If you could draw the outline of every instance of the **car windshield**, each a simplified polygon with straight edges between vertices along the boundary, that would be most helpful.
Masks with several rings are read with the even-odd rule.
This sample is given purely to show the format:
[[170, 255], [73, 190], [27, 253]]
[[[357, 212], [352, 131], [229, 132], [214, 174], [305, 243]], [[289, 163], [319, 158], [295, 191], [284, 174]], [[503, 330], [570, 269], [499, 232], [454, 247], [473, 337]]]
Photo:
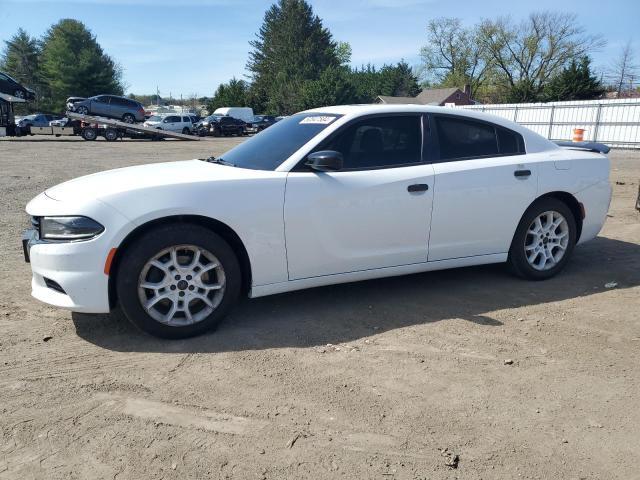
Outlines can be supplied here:
[[158, 115], [154, 115], [149, 118], [148, 121], [157, 122], [158, 122], [162, 121], [163, 117]]
[[296, 151], [336, 120], [341, 115], [316, 113], [304, 113], [291, 116], [265, 130], [261, 133], [247, 140], [224, 154], [221, 158], [226, 163], [237, 167], [258, 170], [274, 170]]
[[221, 117], [221, 116], [216, 115], [212, 115], [207, 117], [206, 116], [206, 120], [210, 122], [213, 121], [219, 121]]
[[265, 118], [262, 116], [254, 116], [254, 120], [255, 122], [259, 122], [263, 120]]

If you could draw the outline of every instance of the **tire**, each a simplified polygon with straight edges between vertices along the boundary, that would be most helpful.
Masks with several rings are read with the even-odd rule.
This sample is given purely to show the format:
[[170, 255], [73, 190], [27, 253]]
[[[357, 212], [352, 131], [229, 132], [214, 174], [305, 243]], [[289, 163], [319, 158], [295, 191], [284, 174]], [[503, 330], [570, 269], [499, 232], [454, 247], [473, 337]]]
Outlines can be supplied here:
[[188, 127], [184, 127], [182, 130], [182, 134], [189, 135], [190, 133], [190, 131]]
[[117, 130], [113, 128], [107, 128], [104, 133], [104, 138], [108, 141], [113, 141], [117, 140], [119, 136]]
[[88, 107], [84, 106], [78, 106], [76, 110], [77, 113], [83, 115], [88, 115], [89, 113]]
[[81, 134], [83, 139], [88, 141], [92, 141], [96, 140], [97, 136], [97, 130], [91, 127], [87, 127], [82, 130], [82, 134]]
[[536, 202], [527, 209], [518, 226], [509, 251], [508, 262], [513, 272], [520, 277], [531, 280], [543, 280], [553, 277], [563, 269], [571, 256], [577, 239], [577, 224], [573, 212], [564, 202], [554, 198], [544, 198]]
[[135, 116], [129, 113], [125, 113], [122, 117], [122, 121], [126, 123], [132, 124], [135, 123]]
[[[149, 231], [128, 247], [120, 261], [116, 281], [117, 296], [124, 314], [133, 324], [143, 331], [160, 338], [177, 339], [199, 335], [216, 327], [237, 302], [241, 288], [241, 271], [237, 257], [225, 240], [215, 233], [203, 227], [189, 224], [170, 224]], [[201, 251], [198, 262], [192, 270], [185, 265], [194, 262], [196, 249]], [[146, 309], [143, 304], [158, 296], [165, 297]], [[144, 282], [149, 286], [153, 282], [163, 287], [143, 288]], [[201, 299], [204, 294], [211, 305], [206, 305]], [[218, 267], [206, 269], [212, 263], [217, 263]], [[173, 258], [178, 262], [179, 270], [174, 267]], [[192, 317], [192, 324], [187, 316], [187, 309]], [[178, 252], [176, 257], [172, 257], [172, 250]], [[186, 309], [182, 299], [187, 299]], [[197, 285], [210, 288], [201, 289]], [[214, 289], [221, 284], [222, 288]]]
[[16, 98], [25, 99], [25, 92], [21, 90], [16, 90], [14, 93], [14, 95]]

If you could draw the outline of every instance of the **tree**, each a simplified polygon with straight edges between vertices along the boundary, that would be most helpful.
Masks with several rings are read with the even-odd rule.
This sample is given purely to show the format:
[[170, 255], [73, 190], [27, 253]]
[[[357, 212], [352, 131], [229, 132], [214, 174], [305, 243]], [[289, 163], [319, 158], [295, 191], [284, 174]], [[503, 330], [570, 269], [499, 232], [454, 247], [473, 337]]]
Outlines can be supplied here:
[[12, 36], [10, 40], [5, 41], [5, 47], [0, 58], [0, 68], [24, 85], [33, 89], [36, 93], [35, 109], [39, 108], [38, 104], [42, 93], [42, 84], [39, 72], [39, 62], [40, 51], [38, 43], [36, 39], [31, 37], [21, 28]]
[[545, 100], [552, 101], [587, 100], [596, 98], [600, 96], [604, 93], [604, 88], [596, 76], [592, 72], [590, 68], [591, 61], [588, 56], [584, 56], [578, 61], [572, 60], [571, 64], [555, 77], [545, 86], [544, 95]]
[[394, 66], [383, 66], [379, 72], [378, 87], [378, 92], [376, 95], [402, 96], [409, 97], [414, 97], [418, 95], [421, 90], [416, 76], [409, 65], [403, 59]]
[[314, 108], [329, 105], [337, 105], [353, 103], [356, 96], [356, 91], [352, 83], [351, 72], [347, 67], [342, 66], [340, 67], [329, 67], [323, 72], [318, 80], [309, 81], [303, 86], [302, 95], [301, 108], [304, 109]]
[[247, 97], [249, 86], [244, 80], [239, 80], [234, 77], [228, 83], [219, 85], [213, 97], [207, 106], [208, 110], [212, 113], [215, 109], [223, 107], [242, 107], [247, 105]]
[[420, 51], [423, 62], [423, 69], [425, 80], [446, 86], [463, 88], [467, 83], [470, 87], [472, 97], [482, 85], [492, 65], [484, 43], [478, 41], [479, 27], [466, 28], [462, 26], [461, 20], [457, 18], [436, 18], [429, 22], [427, 28], [427, 43]]
[[628, 84], [630, 89], [632, 89], [633, 81], [638, 75], [638, 66], [635, 62], [634, 53], [632, 49], [631, 41], [628, 41], [623, 47], [618, 58], [613, 62], [611, 72], [612, 81], [618, 95], [619, 97], [625, 89]]
[[95, 37], [85, 26], [82, 22], [71, 19], [63, 19], [49, 29], [45, 35], [42, 48], [41, 65], [43, 79], [46, 83], [49, 96], [45, 100], [50, 109], [62, 109], [68, 96], [82, 96], [87, 97], [103, 93], [114, 94], [123, 94], [122, 73], [121, 68], [102, 50]]
[[[301, 103], [302, 90], [307, 81], [318, 80], [326, 68], [339, 66], [341, 61], [337, 53], [337, 45], [328, 29], [324, 27], [320, 18], [314, 14], [310, 5], [304, 0], [280, 0], [267, 10], [256, 39], [250, 43], [253, 49], [249, 54], [248, 69], [251, 73], [252, 89], [251, 98], [258, 110], [289, 114], [294, 112]], [[342, 62], [346, 58], [343, 51]]]
[[514, 24], [509, 17], [483, 21], [479, 27], [477, 39], [487, 56], [488, 60], [497, 70], [507, 90], [508, 100], [523, 102], [538, 100], [546, 83], [573, 60], [579, 58], [604, 45], [603, 40], [598, 36], [586, 34], [583, 27], [576, 23], [576, 14], [541, 12], [531, 14], [527, 19], [519, 24]]

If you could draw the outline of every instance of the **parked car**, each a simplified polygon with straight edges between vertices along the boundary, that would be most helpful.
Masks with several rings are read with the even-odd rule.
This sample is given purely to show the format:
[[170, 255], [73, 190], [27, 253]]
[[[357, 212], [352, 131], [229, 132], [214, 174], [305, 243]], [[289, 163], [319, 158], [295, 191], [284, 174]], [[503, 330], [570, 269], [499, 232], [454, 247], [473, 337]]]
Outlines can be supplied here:
[[257, 297], [310, 287], [464, 266], [506, 262], [518, 276], [533, 280], [551, 279], [565, 267], [576, 245], [595, 238], [605, 222], [610, 199], [608, 147], [600, 144], [573, 144], [566, 149], [511, 121], [475, 111], [416, 105], [364, 105], [321, 108], [292, 115], [216, 158], [130, 167], [94, 174], [52, 187], [26, 205], [34, 227], [25, 235], [25, 255], [33, 270], [32, 296], [50, 304], [82, 312], [107, 313], [118, 303], [126, 316], [141, 329], [161, 337], [180, 338], [199, 334], [220, 323], [242, 294]]
[[217, 109], [211, 114], [218, 116], [227, 116], [242, 120], [247, 123], [251, 122], [254, 118], [254, 114], [252, 108], [246, 107], [222, 107]]
[[210, 115], [197, 124], [194, 128], [197, 134], [201, 136], [211, 135], [216, 136], [223, 136], [236, 135], [241, 136], [247, 134], [247, 125], [244, 121], [232, 117], [215, 115]]
[[58, 115], [46, 114], [39, 113], [37, 114], [33, 114], [22, 117], [16, 124], [19, 130], [19, 134], [29, 134], [31, 127], [45, 127], [49, 126], [51, 121], [59, 120], [62, 117]]
[[27, 100], [34, 100], [36, 95], [34, 91], [22, 85], [17, 81], [8, 75], [4, 73], [0, 72], [0, 92], [20, 99]]
[[257, 133], [263, 130], [276, 123], [276, 117], [269, 115], [259, 115], [254, 117], [253, 122], [247, 123], [247, 127], [246, 129], [247, 133]]
[[127, 123], [132, 123], [144, 121], [144, 116], [145, 112], [143, 106], [137, 101], [122, 97], [111, 95], [99, 95], [74, 103], [72, 110], [80, 114], [99, 116], [121, 120]]
[[190, 117], [186, 115], [157, 115], [151, 117], [144, 122], [144, 126], [155, 128], [161, 130], [166, 130], [186, 134], [190, 134], [193, 129], [193, 124]]

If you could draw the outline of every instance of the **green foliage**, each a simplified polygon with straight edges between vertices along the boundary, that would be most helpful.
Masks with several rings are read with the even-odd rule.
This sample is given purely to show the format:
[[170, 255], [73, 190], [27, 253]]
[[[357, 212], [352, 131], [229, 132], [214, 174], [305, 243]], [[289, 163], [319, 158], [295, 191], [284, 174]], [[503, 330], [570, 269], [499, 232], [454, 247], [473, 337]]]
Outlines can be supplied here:
[[569, 66], [551, 80], [544, 90], [544, 100], [552, 101], [587, 100], [597, 98], [604, 93], [604, 89], [601, 83], [592, 72], [590, 66], [590, 60], [588, 56], [583, 56], [579, 61], [573, 60]]
[[289, 114], [295, 112], [302, 103], [303, 90], [308, 81], [316, 81], [328, 67], [338, 67], [345, 56], [344, 47], [341, 60], [338, 56], [337, 45], [328, 29], [324, 27], [319, 17], [315, 15], [310, 5], [305, 0], [280, 0], [266, 11], [264, 20], [255, 40], [250, 43], [253, 49], [249, 54], [248, 69], [251, 73], [252, 81], [252, 101], [256, 110]]
[[42, 43], [41, 66], [42, 77], [47, 87], [47, 96], [42, 100], [51, 110], [59, 110], [63, 108], [65, 100], [68, 96], [91, 96], [103, 93], [116, 94], [123, 94], [122, 74], [121, 70], [109, 56], [103, 52], [95, 37], [81, 22], [71, 19], [63, 19], [51, 27], [46, 34]]
[[346, 67], [329, 67], [323, 72], [318, 80], [310, 81], [303, 86], [300, 109], [307, 109], [330, 105], [336, 105], [353, 103], [356, 91], [350, 77], [350, 70]]
[[39, 100], [43, 90], [42, 80], [39, 74], [39, 63], [40, 49], [37, 40], [29, 36], [21, 27], [13, 37], [9, 40], [5, 42], [5, 47], [0, 57], [0, 69], [10, 75], [17, 80], [23, 85], [32, 89], [36, 92], [36, 101], [35, 108], [39, 108]]
[[212, 112], [218, 108], [223, 107], [243, 107], [248, 105], [248, 95], [249, 85], [243, 80], [239, 80], [234, 77], [227, 83], [219, 86], [210, 102], [207, 105], [208, 110]]

